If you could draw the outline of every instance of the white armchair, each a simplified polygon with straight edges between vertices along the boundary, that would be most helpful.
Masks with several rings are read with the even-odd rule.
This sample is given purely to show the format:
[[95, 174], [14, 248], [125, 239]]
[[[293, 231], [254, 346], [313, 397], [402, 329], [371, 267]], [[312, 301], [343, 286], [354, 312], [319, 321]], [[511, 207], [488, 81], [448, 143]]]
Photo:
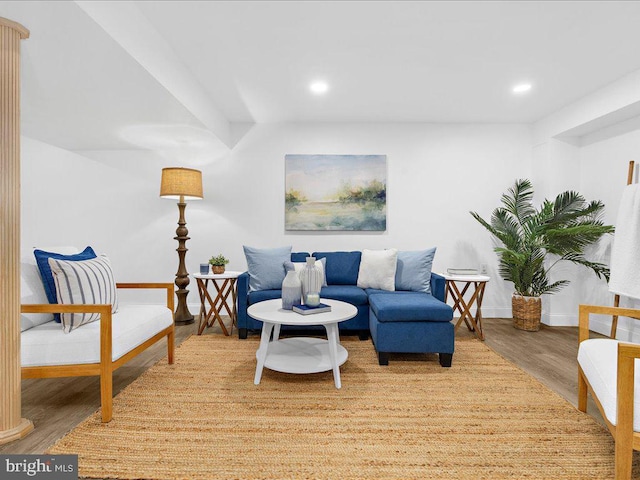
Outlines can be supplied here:
[[640, 450], [640, 372], [635, 372], [635, 359], [640, 357], [640, 345], [624, 343], [612, 338], [589, 338], [589, 314], [614, 315], [640, 319], [640, 310], [607, 306], [579, 305], [579, 339], [578, 362], [579, 366], [578, 391], [578, 409], [583, 412], [587, 412], [587, 395], [590, 393], [602, 415], [607, 426], [615, 440], [615, 479], [626, 480], [631, 478], [633, 449]]
[[[113, 417], [112, 398], [112, 380], [114, 371], [153, 344], [166, 337], [167, 341], [168, 361], [171, 365], [174, 360], [174, 288], [173, 283], [116, 283], [117, 289], [145, 288], [166, 290], [166, 305], [135, 305], [121, 304], [116, 313], [112, 313], [112, 304], [49, 304], [33, 256], [26, 255], [21, 264], [22, 297], [21, 316], [21, 351], [22, 379], [80, 376], [100, 376], [101, 402], [101, 416], [103, 422], [109, 422]], [[100, 320], [85, 324], [68, 333], [64, 332], [61, 325], [53, 319], [53, 313], [100, 313]]]

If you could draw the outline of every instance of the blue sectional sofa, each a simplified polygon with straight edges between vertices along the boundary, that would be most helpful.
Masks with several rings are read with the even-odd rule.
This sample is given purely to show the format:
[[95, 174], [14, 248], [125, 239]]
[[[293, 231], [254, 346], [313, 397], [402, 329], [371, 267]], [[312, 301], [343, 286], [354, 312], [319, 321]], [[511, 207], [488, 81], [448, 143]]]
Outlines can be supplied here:
[[[445, 290], [445, 278], [431, 272], [430, 293], [414, 291], [364, 289], [357, 286], [361, 255], [359, 251], [339, 252], [315, 252], [311, 255], [319, 260], [325, 257], [326, 285], [322, 288], [320, 297], [344, 301], [356, 306], [358, 312], [355, 317], [339, 324], [341, 334], [358, 334], [361, 340], [366, 340], [370, 334], [378, 355], [379, 365], [388, 365], [388, 353], [438, 353], [441, 366], [450, 366], [454, 349], [454, 328], [452, 323], [453, 309], [444, 302]], [[250, 305], [265, 300], [280, 298], [282, 292], [278, 289], [249, 291], [250, 280], [249, 273], [245, 272], [237, 278], [237, 311], [239, 338], [247, 338], [248, 330], [260, 330], [263, 323], [248, 316], [247, 310]], [[309, 252], [291, 253], [291, 262], [304, 262]]]

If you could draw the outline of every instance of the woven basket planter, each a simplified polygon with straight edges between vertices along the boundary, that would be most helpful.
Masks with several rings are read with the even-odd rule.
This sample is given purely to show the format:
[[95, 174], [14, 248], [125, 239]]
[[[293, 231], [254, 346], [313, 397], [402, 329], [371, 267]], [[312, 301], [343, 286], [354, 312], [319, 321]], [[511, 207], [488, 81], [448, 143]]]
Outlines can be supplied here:
[[220, 266], [216, 265], [212, 265], [212, 273], [215, 274], [221, 274], [225, 273], [225, 267], [224, 265]]
[[527, 331], [537, 331], [540, 329], [541, 311], [541, 297], [528, 297], [513, 294], [512, 299], [512, 312], [515, 328]]

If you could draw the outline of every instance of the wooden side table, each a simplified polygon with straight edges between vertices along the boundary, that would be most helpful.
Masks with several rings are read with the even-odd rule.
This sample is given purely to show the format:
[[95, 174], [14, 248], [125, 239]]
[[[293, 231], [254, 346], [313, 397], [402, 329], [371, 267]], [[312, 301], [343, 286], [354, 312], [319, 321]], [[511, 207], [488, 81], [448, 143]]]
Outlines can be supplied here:
[[[453, 275], [445, 273], [439, 273], [446, 279], [445, 298], [446, 303], [449, 293], [454, 303], [453, 308], [454, 312], [458, 311], [461, 314], [455, 326], [456, 331], [464, 320], [469, 331], [473, 331], [480, 340], [484, 340], [484, 334], [482, 330], [482, 316], [481, 309], [486, 283], [490, 281], [490, 277], [485, 275]], [[475, 315], [470, 312], [475, 303], [476, 308]], [[470, 290], [471, 297], [466, 301], [465, 296]]]
[[[222, 274], [208, 274], [204, 275], [198, 274], [193, 275], [197, 282], [201, 304], [200, 313], [200, 321], [198, 329], [198, 335], [201, 335], [205, 328], [212, 327], [217, 320], [225, 336], [232, 335], [234, 325], [237, 325], [237, 311], [236, 307], [237, 295], [236, 285], [237, 277], [243, 272], [233, 271], [226, 271]], [[228, 331], [222, 320], [221, 315], [224, 309], [231, 319], [231, 324], [230, 331]], [[215, 298], [213, 298], [209, 291], [210, 284], [215, 288]], [[232, 302], [232, 306], [230, 309], [227, 300], [231, 296]]]

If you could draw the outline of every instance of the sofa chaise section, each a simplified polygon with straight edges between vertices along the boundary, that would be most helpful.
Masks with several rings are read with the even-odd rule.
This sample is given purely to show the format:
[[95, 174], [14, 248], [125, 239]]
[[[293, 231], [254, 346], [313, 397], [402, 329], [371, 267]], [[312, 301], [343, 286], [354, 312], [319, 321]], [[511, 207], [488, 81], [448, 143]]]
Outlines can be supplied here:
[[377, 352], [380, 365], [388, 365], [388, 353], [438, 353], [440, 364], [444, 367], [451, 367], [454, 350], [454, 327], [451, 321], [453, 317], [453, 311], [451, 307], [430, 294], [419, 292], [388, 292], [384, 293], [374, 293], [369, 296], [370, 311], [369, 322], [372, 339]]

